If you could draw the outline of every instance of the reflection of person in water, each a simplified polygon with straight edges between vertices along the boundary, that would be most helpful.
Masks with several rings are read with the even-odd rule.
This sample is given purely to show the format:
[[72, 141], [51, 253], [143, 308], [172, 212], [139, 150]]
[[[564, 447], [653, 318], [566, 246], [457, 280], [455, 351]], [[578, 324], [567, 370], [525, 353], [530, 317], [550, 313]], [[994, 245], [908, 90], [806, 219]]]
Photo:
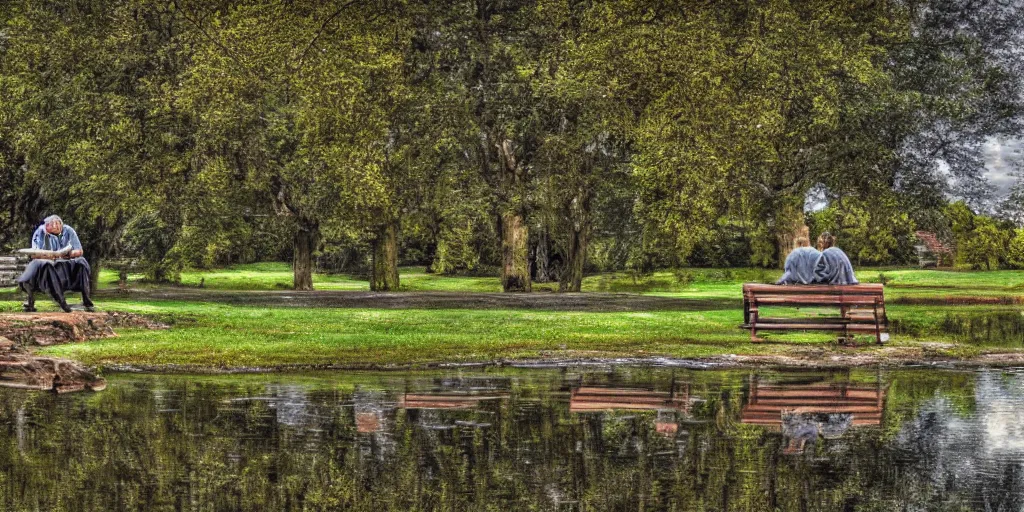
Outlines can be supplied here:
[[849, 413], [806, 413], [784, 412], [782, 416], [782, 432], [786, 442], [786, 446], [783, 451], [788, 454], [802, 453], [809, 441], [812, 445], [819, 437], [827, 439], [836, 439], [842, 436], [853, 424], [853, 415]]
[[814, 283], [832, 285], [855, 285], [859, 283], [854, 274], [851, 262], [845, 252], [835, 246], [836, 238], [828, 232], [824, 232], [819, 236], [817, 244], [821, 254], [814, 271]]
[[814, 248], [810, 247], [810, 242], [808, 238], [799, 236], [796, 240], [797, 248], [792, 251], [786, 258], [784, 266], [784, 275], [775, 283], [780, 285], [793, 284], [800, 284], [804, 285], [811, 284], [814, 280], [816, 267], [821, 256], [821, 252]]

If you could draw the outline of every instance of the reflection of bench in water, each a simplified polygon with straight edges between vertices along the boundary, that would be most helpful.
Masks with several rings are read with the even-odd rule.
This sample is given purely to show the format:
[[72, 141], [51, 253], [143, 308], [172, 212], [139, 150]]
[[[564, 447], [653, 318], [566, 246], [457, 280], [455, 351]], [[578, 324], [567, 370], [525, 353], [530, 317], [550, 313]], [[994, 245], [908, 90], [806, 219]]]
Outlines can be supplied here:
[[788, 385], [784, 384], [764, 384], [752, 379], [747, 403], [741, 411], [741, 423], [764, 425], [773, 428], [782, 428], [783, 414], [848, 414], [852, 416], [852, 426], [880, 425], [884, 406], [885, 390], [880, 384], [874, 387], [824, 383]]
[[509, 395], [503, 393], [495, 394], [436, 393], [407, 393], [401, 397], [398, 404], [399, 408], [412, 409], [469, 409], [477, 407], [481, 401], [502, 399]]
[[689, 388], [685, 385], [681, 387], [674, 386], [671, 391], [657, 391], [642, 389], [608, 388], [594, 387], [579, 387], [572, 391], [570, 401], [570, 412], [584, 412], [614, 410], [670, 410], [687, 411], [689, 406]]

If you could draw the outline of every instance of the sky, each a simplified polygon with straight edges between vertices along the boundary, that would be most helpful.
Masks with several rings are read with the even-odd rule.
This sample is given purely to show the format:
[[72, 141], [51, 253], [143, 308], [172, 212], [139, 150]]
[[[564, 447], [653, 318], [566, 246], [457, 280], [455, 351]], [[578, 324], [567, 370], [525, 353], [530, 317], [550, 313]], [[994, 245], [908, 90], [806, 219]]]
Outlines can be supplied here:
[[1014, 182], [1011, 172], [1014, 165], [1024, 164], [1024, 139], [1017, 138], [1011, 139], [990, 138], [983, 147], [986, 164], [986, 177], [992, 185], [996, 198], [1002, 198], [1007, 195]]
[[[1024, 138], [997, 138], [993, 137], [984, 143], [982, 150], [984, 155], [986, 171], [984, 175], [991, 185], [993, 192], [993, 205], [997, 204], [1008, 195], [1015, 181], [1012, 172], [1015, 165], [1024, 165]], [[805, 200], [805, 211], [818, 211], [828, 206], [822, 190], [812, 189]]]

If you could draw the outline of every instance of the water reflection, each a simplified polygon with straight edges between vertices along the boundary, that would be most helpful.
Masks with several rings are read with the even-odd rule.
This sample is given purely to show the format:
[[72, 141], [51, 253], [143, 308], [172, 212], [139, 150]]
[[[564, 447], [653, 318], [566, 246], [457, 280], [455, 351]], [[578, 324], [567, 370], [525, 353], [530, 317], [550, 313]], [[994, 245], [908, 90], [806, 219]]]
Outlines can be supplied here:
[[947, 334], [951, 334], [960, 340], [983, 344], [1011, 345], [1013, 346], [1024, 345], [1024, 311], [1002, 311], [970, 314], [958, 313], [947, 313], [940, 325], [941, 331]]
[[747, 401], [741, 412], [741, 422], [749, 424], [761, 425], [781, 432], [786, 441], [785, 454], [803, 453], [809, 443], [814, 444], [819, 438], [838, 439], [851, 427], [866, 426], [881, 426], [885, 391], [880, 378], [872, 386], [833, 381], [802, 378], [799, 382], [767, 382], [756, 376], [750, 379]]
[[4, 510], [554, 510], [816, 510], [967, 509], [1020, 510], [1024, 503], [1024, 374], [1014, 371], [951, 372], [947, 371], [845, 372], [836, 373], [716, 372], [628, 369], [601, 372], [569, 370], [508, 370], [449, 374], [346, 374], [209, 377], [165, 376], [114, 376], [104, 394], [60, 396], [0, 389], [0, 507]]

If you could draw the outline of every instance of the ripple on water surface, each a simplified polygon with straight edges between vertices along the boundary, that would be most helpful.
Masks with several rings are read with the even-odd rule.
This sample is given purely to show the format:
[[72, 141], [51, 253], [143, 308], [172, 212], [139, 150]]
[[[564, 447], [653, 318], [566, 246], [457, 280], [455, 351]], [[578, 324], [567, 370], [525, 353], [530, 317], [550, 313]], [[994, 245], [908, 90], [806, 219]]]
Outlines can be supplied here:
[[105, 393], [61, 396], [0, 389], [0, 497], [2, 510], [393, 510], [430, 509], [651, 510], [932, 509], [935, 504], [964, 509], [1020, 510], [1024, 503], [1024, 372], [1014, 370], [944, 371], [928, 370], [821, 372], [721, 371], [583, 367], [551, 370], [515, 369], [437, 373], [342, 373], [219, 377], [114, 375]]

